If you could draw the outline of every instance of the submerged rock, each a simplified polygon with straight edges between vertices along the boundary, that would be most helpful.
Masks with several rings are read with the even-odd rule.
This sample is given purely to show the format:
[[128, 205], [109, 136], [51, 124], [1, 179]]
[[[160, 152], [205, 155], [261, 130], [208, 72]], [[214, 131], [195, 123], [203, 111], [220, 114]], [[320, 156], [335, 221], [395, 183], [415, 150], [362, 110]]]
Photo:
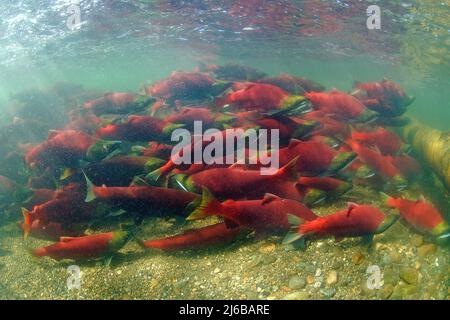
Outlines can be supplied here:
[[282, 300], [307, 300], [310, 298], [310, 294], [306, 292], [292, 292], [283, 297]]
[[399, 273], [399, 277], [407, 283], [410, 284], [417, 284], [418, 280], [418, 273], [416, 269], [414, 268], [408, 267], [405, 267], [401, 268]]
[[327, 285], [332, 285], [336, 283], [337, 283], [338, 279], [338, 275], [336, 271], [334, 270], [333, 270], [328, 273], [326, 280]]
[[296, 290], [305, 288], [307, 283], [305, 277], [299, 276], [293, 276], [289, 281], [289, 288]]
[[435, 253], [437, 248], [436, 247], [434, 244], [425, 244], [419, 247], [417, 252], [419, 257], [425, 257], [429, 255], [430, 254]]

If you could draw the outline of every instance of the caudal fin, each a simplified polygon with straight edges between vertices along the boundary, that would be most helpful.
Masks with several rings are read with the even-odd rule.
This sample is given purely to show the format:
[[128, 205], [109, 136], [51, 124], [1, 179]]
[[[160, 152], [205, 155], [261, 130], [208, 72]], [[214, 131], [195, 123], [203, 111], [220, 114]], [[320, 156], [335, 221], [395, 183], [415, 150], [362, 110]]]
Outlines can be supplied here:
[[375, 231], [374, 234], [378, 234], [382, 233], [392, 226], [400, 217], [400, 213], [395, 211], [387, 215], [386, 216], [384, 220], [383, 220]]
[[200, 219], [217, 214], [220, 211], [221, 203], [215, 199], [211, 192], [207, 188], [203, 188], [203, 191], [200, 203], [185, 220], [195, 220]]
[[24, 221], [23, 226], [24, 235], [24, 239], [27, 239], [29, 234], [31, 230], [31, 220], [30, 213], [27, 209], [23, 208], [22, 209], [22, 213]]
[[157, 186], [161, 183], [161, 179], [169, 173], [175, 166], [174, 162], [170, 159], [168, 162], [158, 169], [154, 170], [146, 175], [145, 180], [151, 185]]
[[298, 232], [299, 226], [304, 223], [304, 220], [296, 215], [288, 214], [288, 221], [291, 227], [292, 227], [291, 231], [288, 232], [282, 242], [283, 245], [292, 245], [296, 248], [300, 248], [304, 249], [306, 247], [306, 243], [304, 235]]
[[385, 204], [389, 206], [390, 206], [390, 202], [392, 199], [390, 196], [383, 192], [380, 192], [379, 195], [380, 195], [383, 202]]
[[86, 195], [85, 202], [90, 202], [94, 201], [97, 197], [95, 194], [94, 190], [95, 186], [92, 182], [83, 171], [83, 174], [85, 178], [86, 182]]

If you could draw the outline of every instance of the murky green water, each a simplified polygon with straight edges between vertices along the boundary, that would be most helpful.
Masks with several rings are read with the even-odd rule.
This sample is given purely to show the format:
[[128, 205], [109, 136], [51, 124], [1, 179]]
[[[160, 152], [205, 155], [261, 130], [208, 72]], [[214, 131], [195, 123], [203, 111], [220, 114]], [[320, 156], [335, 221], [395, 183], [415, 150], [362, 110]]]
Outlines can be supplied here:
[[[236, 63], [255, 68], [273, 76], [286, 73], [311, 79], [333, 89], [351, 92], [355, 81], [380, 81], [385, 77], [401, 85], [408, 94], [416, 97], [406, 114], [433, 128], [446, 132], [450, 130], [450, 5], [450, 1], [377, 1], [381, 11], [381, 30], [368, 30], [366, 8], [373, 3], [362, 1], [267, 1], [263, 0], [133, 1], [85, 0], [81, 1], [43, 0], [3, 1], [0, 5], [0, 120], [4, 142], [0, 142], [0, 157], [5, 159], [14, 151], [21, 160], [25, 150], [17, 144], [36, 143], [44, 140], [49, 129], [61, 129], [65, 125], [68, 112], [82, 105], [84, 101], [101, 96], [108, 92], [141, 92], [142, 87], [165, 78], [177, 70], [192, 71], [202, 63], [222, 65]], [[67, 268], [71, 263], [32, 258], [26, 249], [51, 244], [32, 237], [25, 243], [16, 222], [22, 220], [19, 203], [9, 213], [0, 216], [0, 298], [5, 299], [110, 299], [388, 299], [449, 299], [449, 247], [436, 245], [431, 237], [421, 235], [406, 225], [398, 223], [381, 235], [370, 246], [350, 238], [338, 243], [329, 239], [312, 242], [305, 251], [291, 251], [281, 244], [282, 236], [270, 236], [264, 239], [241, 239], [229, 246], [175, 253], [145, 252], [134, 242], [127, 245], [109, 268], [93, 262], [81, 263], [82, 280], [80, 289], [67, 290]], [[379, 189], [356, 185], [349, 193], [335, 201], [328, 202], [313, 209], [321, 217], [345, 208], [347, 201], [365, 202], [382, 207]], [[183, 230], [208, 224], [210, 220], [184, 224], [174, 218], [146, 218], [139, 232], [142, 237], [155, 238], [176, 234]], [[415, 199], [422, 194], [439, 205], [444, 216], [449, 217], [448, 188], [433, 189], [420, 179], [409, 185], [404, 194]], [[25, 185], [29, 173], [10, 166], [13, 161], [4, 161], [0, 173]], [[375, 290], [367, 289], [368, 267], [378, 265], [384, 278], [384, 286]], [[42, 114], [43, 126], [26, 135], [27, 129], [15, 129], [13, 123], [33, 119]], [[118, 226], [113, 223], [93, 228], [92, 232], [110, 231]], [[80, 13], [80, 26], [71, 31], [73, 14]], [[17, 113], [24, 104], [33, 112]]]

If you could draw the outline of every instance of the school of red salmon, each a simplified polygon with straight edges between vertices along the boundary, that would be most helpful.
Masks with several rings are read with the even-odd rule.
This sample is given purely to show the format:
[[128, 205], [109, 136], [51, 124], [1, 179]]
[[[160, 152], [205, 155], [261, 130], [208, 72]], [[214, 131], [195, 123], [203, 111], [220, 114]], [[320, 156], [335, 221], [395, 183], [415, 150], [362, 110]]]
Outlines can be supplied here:
[[[284, 236], [283, 244], [305, 247], [308, 241], [328, 237], [338, 240], [350, 237], [369, 239], [386, 230], [400, 219], [418, 231], [440, 241], [449, 239], [450, 227], [438, 209], [424, 199], [406, 199], [401, 191], [422, 174], [422, 164], [410, 154], [411, 149], [386, 125], [404, 113], [413, 101], [398, 84], [386, 79], [379, 82], [356, 83], [354, 91], [349, 93], [335, 89], [328, 91], [320, 84], [308, 79], [286, 74], [270, 76], [248, 67], [230, 64], [222, 66], [205, 65], [192, 72], [175, 71], [167, 78], [142, 89], [139, 94], [116, 92], [86, 102], [70, 112], [67, 127], [50, 132], [47, 139], [38, 145], [28, 147], [23, 157], [30, 170], [28, 184], [24, 186], [0, 175], [0, 194], [21, 198], [15, 205], [24, 218], [18, 223], [26, 239], [32, 237], [53, 241], [52, 245], [31, 250], [33, 256], [76, 260], [110, 258], [129, 241], [136, 241], [144, 250], [155, 249], [171, 251], [201, 248], [229, 243], [245, 235], [263, 238], [272, 235]], [[171, 153], [175, 143], [171, 141], [171, 135], [178, 127], [193, 131], [195, 121], [201, 121], [204, 129], [216, 128], [220, 137], [230, 128], [249, 129], [279, 129], [279, 140], [279, 155], [279, 169], [271, 175], [261, 175], [262, 163], [228, 165], [223, 160], [217, 164], [177, 164]], [[160, 239], [145, 235], [150, 239], [141, 239], [138, 227], [147, 217], [179, 217], [189, 221], [217, 215], [220, 222]], [[347, 207], [325, 216], [316, 216], [314, 208], [324, 202], [332, 202], [351, 190], [357, 184], [368, 186], [385, 200], [385, 205], [378, 208], [368, 203], [348, 203]], [[105, 226], [116, 225], [115, 230], [86, 234], [87, 230], [98, 230]], [[213, 140], [205, 139], [191, 144], [205, 148]]]

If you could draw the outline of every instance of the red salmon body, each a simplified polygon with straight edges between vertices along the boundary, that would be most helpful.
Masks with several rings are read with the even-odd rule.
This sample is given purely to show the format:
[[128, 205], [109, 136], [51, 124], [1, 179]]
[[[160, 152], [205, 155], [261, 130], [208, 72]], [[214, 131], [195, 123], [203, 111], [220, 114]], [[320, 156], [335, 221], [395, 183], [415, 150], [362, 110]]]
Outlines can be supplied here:
[[386, 216], [378, 209], [374, 207], [366, 205], [362, 205], [350, 204], [347, 209], [334, 213], [324, 217], [320, 217], [312, 221], [306, 222], [300, 225], [298, 231], [300, 235], [308, 235], [317, 238], [334, 237], [338, 239], [346, 237], [355, 237], [371, 235], [379, 232], [387, 216]]
[[40, 257], [48, 256], [56, 260], [68, 259], [79, 260], [98, 258], [118, 250], [125, 244], [129, 236], [128, 232], [120, 231], [115, 232], [111, 232], [80, 237], [62, 237], [58, 243], [45, 247], [39, 248], [33, 251], [33, 256]]
[[161, 249], [166, 251], [201, 248], [227, 243], [237, 238], [237, 237], [243, 230], [239, 227], [227, 226], [227, 223], [218, 223], [213, 225], [204, 227], [197, 229], [192, 229], [177, 235], [159, 239], [144, 241], [143, 246], [147, 248], [154, 248]]
[[93, 163], [87, 166], [84, 171], [96, 185], [121, 186], [128, 186], [136, 175], [137, 176], [160, 166], [164, 163], [164, 160], [156, 158], [143, 156], [119, 156]]
[[47, 189], [43, 188], [44, 189], [37, 189], [31, 190], [31, 197], [23, 204], [26, 209], [32, 209], [34, 206], [42, 204], [47, 202], [51, 200], [55, 197], [55, 191], [51, 189]]
[[268, 77], [260, 79], [256, 82], [261, 83], [269, 84], [277, 86], [291, 94], [304, 94], [305, 92], [316, 91], [324, 91], [325, 87], [311, 80], [300, 77], [292, 76], [288, 74], [281, 74], [276, 77]]
[[278, 87], [268, 84], [251, 84], [242, 89], [231, 93], [226, 96], [224, 100], [224, 104], [231, 104], [238, 109], [251, 110], [255, 109], [260, 110], [271, 110], [280, 108], [284, 100], [288, 97], [288, 93]]
[[108, 113], [116, 113], [127, 112], [132, 111], [125, 108], [135, 101], [135, 96], [128, 93], [118, 92], [107, 94], [100, 98], [86, 102], [83, 106], [84, 109], [91, 111], [96, 115], [100, 115]]
[[142, 156], [155, 157], [164, 159], [168, 159], [170, 157], [172, 149], [172, 146], [165, 144], [152, 141], [148, 143], [148, 147], [142, 148]]
[[[183, 163], [183, 155], [185, 151], [190, 154], [192, 150], [203, 150], [214, 141], [219, 140], [223, 141], [227, 141], [227, 136], [229, 135], [228, 130], [223, 130], [221, 131], [216, 131], [210, 134], [206, 134], [200, 137], [193, 136], [190, 145], [184, 147], [175, 154], [171, 156], [169, 160], [161, 167], [148, 175], [147, 179], [154, 181], [158, 181], [162, 177], [166, 176], [169, 173], [176, 168], [182, 171], [187, 170], [192, 166], [189, 164]], [[200, 166], [194, 165], [193, 169], [195, 168], [194, 172], [197, 172]], [[244, 134], [245, 130], [241, 128], [235, 128], [237, 133], [239, 129]], [[191, 154], [190, 159], [192, 161]], [[214, 164], [212, 167], [216, 167]], [[223, 167], [219, 165], [218, 167]]]
[[24, 232], [26, 237], [30, 231], [32, 223], [38, 220], [40, 225], [46, 225], [51, 222], [63, 224], [70, 226], [72, 224], [86, 223], [96, 216], [96, 206], [83, 202], [84, 194], [77, 185], [67, 185], [62, 189], [57, 191], [51, 200], [40, 205], [34, 206], [32, 211], [29, 211], [24, 208], [22, 210], [24, 218]]
[[215, 82], [213, 78], [204, 73], [196, 72], [173, 72], [168, 78], [156, 83], [150, 87], [146, 88], [146, 93], [158, 98], [171, 100], [180, 99], [199, 99], [207, 97], [211, 90], [212, 86]]
[[29, 151], [26, 155], [25, 160], [31, 167], [36, 166], [44, 168], [53, 164], [62, 165], [69, 167], [76, 164], [78, 160], [85, 158], [87, 152], [90, 146], [97, 142], [94, 138], [82, 132], [70, 130], [60, 131], [51, 133], [47, 140]]
[[403, 175], [408, 178], [412, 179], [420, 177], [422, 173], [422, 168], [420, 162], [415, 159], [412, 157], [406, 154], [402, 154], [397, 156], [393, 156], [390, 158], [395, 167], [399, 169], [402, 174]]
[[233, 222], [239, 226], [253, 230], [259, 233], [274, 232], [284, 230], [288, 230], [290, 226], [288, 219], [289, 214], [296, 216], [300, 219], [310, 221], [318, 217], [309, 209], [298, 201], [283, 199], [273, 195], [267, 194], [263, 200], [254, 200], [240, 201], [228, 200], [222, 203], [216, 200], [208, 190], [204, 189], [201, 203], [192, 213], [187, 219], [194, 220], [213, 215], [218, 215]]
[[40, 239], [52, 241], [58, 241], [62, 237], [70, 237], [85, 236], [84, 231], [87, 227], [87, 224], [72, 225], [68, 226], [61, 223], [53, 222], [48, 222], [46, 223], [39, 220], [33, 220], [30, 226], [26, 226], [22, 223], [19, 223], [19, 227], [25, 232], [25, 228], [30, 228], [26, 231], [29, 236]]
[[398, 84], [388, 80], [384, 80], [380, 82], [364, 83], [357, 83], [355, 87], [366, 92], [367, 97], [366, 101], [368, 101], [367, 106], [385, 116], [398, 116], [402, 114], [406, 111], [406, 107], [414, 101], [414, 97], [409, 97]]
[[127, 210], [148, 214], [152, 214], [152, 210], [161, 210], [168, 211], [173, 214], [181, 215], [186, 207], [188, 205], [198, 197], [198, 195], [190, 192], [185, 192], [175, 189], [147, 186], [115, 187], [108, 187], [104, 186], [100, 187], [95, 186], [87, 179], [88, 190], [86, 200], [88, 202], [98, 199]]
[[376, 146], [384, 155], [390, 154], [394, 154], [399, 152], [403, 144], [399, 136], [394, 133], [387, 130], [381, 127], [380, 127], [375, 130], [370, 132], [352, 132], [352, 139], [362, 142], [370, 146]]
[[305, 97], [309, 99], [315, 107], [327, 114], [332, 114], [347, 119], [353, 119], [364, 122], [372, 119], [377, 115], [366, 108], [359, 100], [352, 96], [345, 93], [334, 90], [329, 93], [319, 92], [310, 92], [305, 94]]
[[449, 227], [442, 215], [435, 207], [423, 200], [412, 201], [406, 199], [389, 197], [386, 203], [390, 207], [398, 209], [402, 217], [411, 225], [419, 231], [431, 233], [433, 235], [438, 236], [449, 231]]
[[140, 141], [156, 140], [163, 139], [166, 135], [169, 136], [172, 129], [179, 127], [160, 119], [150, 116], [129, 116], [127, 120], [123, 123], [117, 124], [111, 124], [101, 128], [97, 132], [98, 137], [113, 140]]
[[320, 111], [314, 111], [304, 115], [303, 118], [311, 121], [315, 121], [321, 124], [311, 134], [318, 135], [329, 136], [334, 137], [336, 136], [344, 138], [347, 137], [350, 131], [346, 123], [337, 120], [327, 115]]
[[352, 185], [348, 183], [348, 182], [331, 177], [300, 177], [298, 181], [298, 184], [302, 186], [318, 189], [330, 192], [331, 191], [335, 191], [344, 187], [344, 184], [346, 189]]
[[196, 189], [204, 187], [208, 189], [216, 195], [222, 197], [228, 198], [245, 197], [246, 194], [250, 193], [254, 194], [257, 193], [261, 196], [268, 192], [272, 192], [271, 183], [287, 180], [295, 181], [295, 165], [296, 159], [295, 159], [278, 170], [273, 175], [262, 175], [260, 170], [245, 170], [237, 168], [219, 168], [211, 169], [199, 172], [188, 177], [184, 185], [191, 186]]
[[314, 175], [323, 173], [327, 171], [333, 172], [338, 171], [346, 166], [353, 160], [355, 156], [352, 152], [340, 153], [326, 144], [312, 141], [307, 141], [291, 140], [289, 146], [279, 150], [279, 157], [280, 165], [284, 165], [296, 157], [299, 157], [296, 167], [298, 172], [303, 175]]
[[351, 147], [358, 155], [359, 159], [360, 159], [379, 174], [383, 179], [390, 180], [398, 187], [401, 188], [405, 187], [407, 183], [401, 174], [400, 170], [393, 165], [389, 157], [383, 155], [377, 151], [370, 148], [364, 146], [354, 141], [349, 141], [348, 143]]
[[214, 125], [216, 115], [214, 115], [212, 111], [208, 108], [198, 107], [184, 107], [179, 111], [171, 114], [165, 118], [165, 121], [173, 123], [178, 123], [188, 125], [189, 127], [193, 127], [194, 121], [201, 121], [203, 126], [208, 127]]

